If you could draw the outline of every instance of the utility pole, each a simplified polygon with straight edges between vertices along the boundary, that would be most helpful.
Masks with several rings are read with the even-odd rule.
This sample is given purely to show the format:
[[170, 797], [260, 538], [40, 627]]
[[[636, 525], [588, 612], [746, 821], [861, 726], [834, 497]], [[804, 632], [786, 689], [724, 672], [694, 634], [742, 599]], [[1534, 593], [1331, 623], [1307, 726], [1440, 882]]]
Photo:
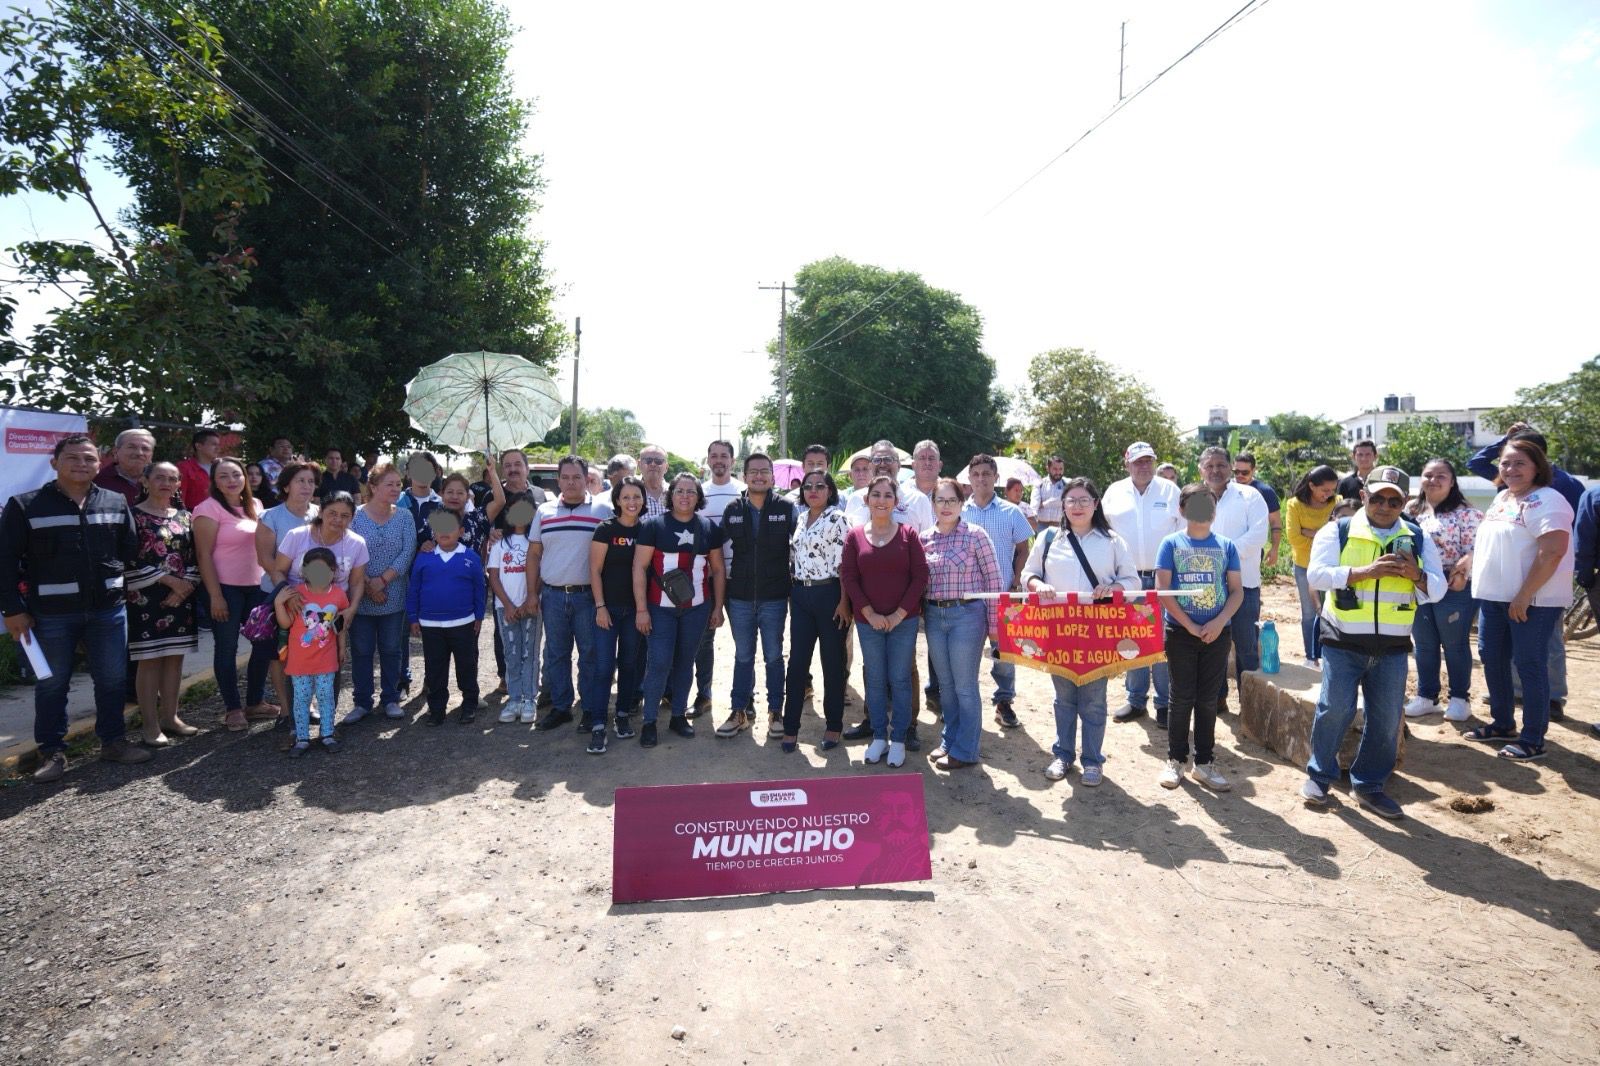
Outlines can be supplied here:
[[577, 454], [578, 442], [578, 391], [579, 369], [581, 357], [581, 317], [576, 317], [575, 322], [575, 344], [572, 389], [572, 404], [570, 418], [570, 454]]
[[788, 372], [786, 328], [787, 308], [787, 281], [777, 286], [758, 286], [763, 290], [780, 290], [780, 376], [779, 405], [779, 458], [788, 457], [789, 453], [787, 435]]
[[1126, 67], [1125, 63], [1126, 33], [1127, 20], [1123, 20], [1121, 24], [1121, 40], [1119, 50], [1119, 104], [1124, 98], [1124, 79]]
[[717, 440], [725, 439], [724, 428], [724, 419], [732, 413], [718, 410], [710, 413], [717, 421]]

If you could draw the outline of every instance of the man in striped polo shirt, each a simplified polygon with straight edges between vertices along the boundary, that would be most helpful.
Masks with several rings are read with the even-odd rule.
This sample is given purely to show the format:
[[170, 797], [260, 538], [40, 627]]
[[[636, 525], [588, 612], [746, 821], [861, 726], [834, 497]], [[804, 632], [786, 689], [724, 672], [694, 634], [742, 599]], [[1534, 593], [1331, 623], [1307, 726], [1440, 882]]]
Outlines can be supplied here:
[[[542, 688], [550, 692], [552, 707], [536, 728], [548, 730], [573, 721], [572, 707], [575, 699], [572, 674], [573, 648], [577, 648], [579, 691], [589, 691], [588, 680], [594, 667], [596, 610], [589, 579], [589, 550], [596, 527], [613, 514], [609, 504], [587, 495], [587, 462], [576, 455], [567, 455], [558, 462], [558, 497], [539, 505], [529, 532], [528, 571], [532, 580], [531, 591], [538, 596], [545, 638], [542, 662]], [[604, 724], [607, 708], [585, 708], [580, 730], [590, 730], [592, 717]]]

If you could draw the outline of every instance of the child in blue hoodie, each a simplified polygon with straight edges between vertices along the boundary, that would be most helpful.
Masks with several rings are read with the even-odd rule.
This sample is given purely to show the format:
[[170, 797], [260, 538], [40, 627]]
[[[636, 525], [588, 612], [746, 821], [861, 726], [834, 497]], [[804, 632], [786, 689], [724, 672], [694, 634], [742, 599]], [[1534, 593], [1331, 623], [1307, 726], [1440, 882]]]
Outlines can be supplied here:
[[412, 634], [422, 636], [429, 725], [436, 726], [445, 721], [450, 660], [454, 657], [457, 685], [462, 695], [460, 724], [473, 722], [479, 703], [478, 666], [478, 636], [485, 610], [485, 571], [480, 556], [460, 543], [460, 523], [445, 511], [430, 516], [436, 551], [418, 553], [413, 563], [406, 601], [406, 611]]

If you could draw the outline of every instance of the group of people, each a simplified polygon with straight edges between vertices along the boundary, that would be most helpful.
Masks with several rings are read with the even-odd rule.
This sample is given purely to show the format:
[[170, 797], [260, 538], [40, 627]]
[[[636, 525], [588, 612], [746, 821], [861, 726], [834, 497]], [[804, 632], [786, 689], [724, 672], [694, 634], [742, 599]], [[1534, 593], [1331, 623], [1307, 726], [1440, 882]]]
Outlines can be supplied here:
[[[1227, 709], [1228, 675], [1256, 669], [1263, 566], [1274, 568], [1283, 539], [1293, 554], [1307, 660], [1324, 676], [1303, 797], [1324, 803], [1361, 692], [1366, 726], [1350, 779], [1359, 802], [1387, 818], [1401, 813], [1386, 793], [1402, 717], [1436, 713], [1448, 678], [1447, 718], [1467, 719], [1471, 620], [1477, 616], [1491, 720], [1466, 733], [1512, 759], [1543, 758], [1548, 720], [1563, 713], [1565, 675], [1559, 621], [1576, 579], [1593, 588], [1600, 496], [1549, 463], [1541, 436], [1522, 425], [1477, 458], [1502, 487], [1487, 513], [1468, 505], [1447, 460], [1428, 462], [1415, 500], [1405, 472], [1379, 464], [1371, 441], [1357, 444], [1348, 476], [1322, 465], [1304, 474], [1283, 506], [1248, 455], [1206, 448], [1195, 483], [1180, 487], [1144, 441], [1123, 453], [1127, 476], [1101, 489], [1054, 457], [1026, 505], [999, 492], [999, 462], [983, 453], [969, 460], [967, 485], [945, 477], [937, 443], [918, 441], [905, 478], [893, 442], [880, 440], [849, 465], [849, 485], [836, 484], [827, 447], [807, 447], [798, 486], [780, 494], [771, 459], [758, 451], [739, 463], [726, 440], [708, 446], [705, 479], [687, 470], [667, 478], [667, 452], [654, 444], [600, 467], [574, 455], [558, 462], [554, 494], [532, 484], [525, 453], [509, 449], [474, 483], [425, 452], [351, 471], [336, 447], [316, 464], [280, 437], [256, 464], [220, 455], [217, 433], [198, 431], [183, 462], [157, 461], [146, 430], [121, 433], [104, 470], [89, 437], [66, 437], [55, 446], [53, 482], [8, 501], [0, 525], [0, 606], [14, 638], [37, 640], [51, 669], [35, 694], [41, 781], [64, 772], [65, 692], [77, 643], [88, 647], [104, 759], [135, 763], [194, 728], [177, 715], [182, 658], [209, 622], [226, 729], [275, 719], [291, 756], [339, 746], [338, 730], [373, 714], [402, 719], [410, 678], [407, 632], [421, 639], [428, 725], [448, 720], [453, 662], [459, 723], [479, 713], [478, 647], [486, 614], [505, 697], [498, 719], [550, 731], [575, 723], [595, 755], [616, 738], [656, 747], [662, 710], [670, 733], [686, 740], [711, 711], [716, 629], [731, 627], [735, 658], [721, 739], [759, 728], [757, 650], [768, 734], [785, 754], [798, 749], [814, 664], [821, 667], [822, 750], [866, 740], [865, 761], [897, 767], [922, 746], [916, 728], [924, 700], [943, 717], [932, 765], [952, 772], [980, 763], [984, 705], [978, 677], [987, 654], [995, 724], [1017, 727], [1015, 665], [998, 657], [995, 599], [1002, 592], [1107, 597], [1115, 591], [1163, 590], [1166, 661], [1125, 674], [1126, 703], [1108, 716], [1108, 683], [1053, 675], [1055, 737], [1045, 777], [1100, 784], [1106, 723], [1153, 715], [1169, 736], [1159, 784], [1176, 788], [1185, 773], [1212, 790], [1230, 787], [1215, 765], [1215, 720]], [[847, 729], [845, 678], [854, 655], [861, 657], [865, 714]], [[142, 713], [142, 745], [124, 737], [123, 688], [131, 665]], [[350, 661], [351, 708], [336, 719], [341, 662]], [[1419, 695], [1403, 700], [1409, 656], [1415, 654]], [[237, 670], [240, 635], [251, 645], [242, 689]]]

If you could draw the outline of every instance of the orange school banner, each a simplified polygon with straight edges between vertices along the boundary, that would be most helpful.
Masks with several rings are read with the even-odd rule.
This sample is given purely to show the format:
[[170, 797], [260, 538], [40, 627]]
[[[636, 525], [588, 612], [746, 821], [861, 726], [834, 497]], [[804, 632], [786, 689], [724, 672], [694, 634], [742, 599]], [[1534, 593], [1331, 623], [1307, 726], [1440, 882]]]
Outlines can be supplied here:
[[1042, 601], [1034, 594], [1019, 596], [1002, 595], [998, 599], [998, 648], [1002, 660], [1064, 676], [1079, 684], [1115, 676], [1165, 660], [1163, 622], [1159, 596], [1153, 591], [1126, 596], [1118, 588], [1109, 602], [1097, 603], [1073, 593]]

